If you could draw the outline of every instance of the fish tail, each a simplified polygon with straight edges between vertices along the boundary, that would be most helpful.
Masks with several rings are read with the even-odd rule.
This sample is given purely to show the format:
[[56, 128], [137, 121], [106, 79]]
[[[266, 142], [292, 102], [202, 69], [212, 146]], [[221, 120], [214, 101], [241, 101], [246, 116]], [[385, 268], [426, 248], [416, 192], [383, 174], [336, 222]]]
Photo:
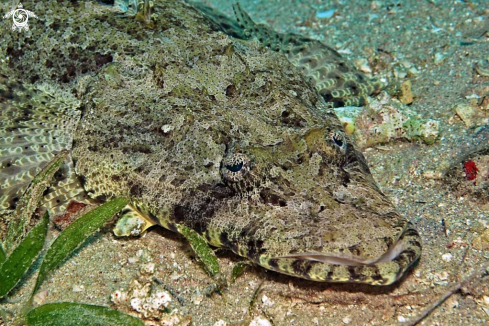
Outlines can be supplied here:
[[[0, 213], [15, 209], [18, 201], [36, 174], [53, 159], [56, 154], [63, 150], [71, 149], [73, 133], [80, 117], [80, 102], [70, 93], [59, 88], [48, 84], [32, 85], [23, 84], [0, 74]], [[56, 173], [53, 185], [47, 192], [42, 205], [54, 211], [61, 210], [70, 198], [79, 198], [84, 195], [81, 185], [73, 171], [73, 162], [68, 162]]]

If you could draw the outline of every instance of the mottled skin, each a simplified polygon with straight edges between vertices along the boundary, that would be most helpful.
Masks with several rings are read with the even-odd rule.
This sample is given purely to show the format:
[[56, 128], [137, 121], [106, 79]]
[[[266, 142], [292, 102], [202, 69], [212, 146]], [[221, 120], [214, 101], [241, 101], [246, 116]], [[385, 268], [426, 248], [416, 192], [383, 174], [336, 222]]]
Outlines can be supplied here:
[[[82, 115], [73, 136], [72, 155], [76, 171], [89, 195], [98, 201], [116, 196], [129, 196], [133, 203], [168, 229], [175, 230], [175, 223], [185, 224], [203, 235], [211, 245], [225, 247], [269, 269], [299, 277], [318, 281], [355, 282], [384, 285], [394, 283], [419, 257], [421, 249], [419, 237], [411, 224], [399, 214], [374, 183], [363, 156], [354, 143], [343, 131], [340, 122], [313, 86], [281, 53], [265, 51], [255, 43], [248, 44], [213, 30], [207, 20], [197, 11], [177, 1], [169, 0], [153, 8], [157, 17], [152, 45], [141, 49], [138, 61], [127, 54], [118, 58], [118, 62], [105, 65], [97, 74], [88, 75], [78, 81], [77, 94], [83, 104]], [[306, 253], [340, 257], [341, 265], [316, 261], [305, 256], [290, 258], [282, 256]], [[388, 259], [374, 262], [391, 248], [401, 249]], [[347, 263], [350, 256], [370, 259], [369, 263]]]
[[[134, 72], [133, 67], [122, 65], [116, 71], [124, 82], [115, 88], [100, 74], [84, 100], [88, 104], [75, 137], [74, 155], [77, 173], [84, 176], [86, 188], [94, 197], [128, 195], [144, 210], [156, 217], [163, 226], [175, 231], [175, 223], [185, 224], [202, 234], [212, 245], [225, 247], [270, 269], [313, 280], [344, 281], [385, 284], [395, 281], [419, 256], [419, 239], [407, 220], [399, 215], [374, 183], [363, 156], [352, 141], [342, 130], [341, 124], [317, 93], [282, 55], [270, 52], [263, 55], [258, 49], [249, 47], [222, 34], [210, 32], [194, 34], [176, 26], [164, 34], [170, 40], [155, 60], [156, 66]], [[403, 235], [410, 244], [396, 260], [377, 265], [349, 267], [300, 259], [273, 258], [295, 253], [323, 253], [377, 258], [389, 249]], [[249, 159], [249, 172], [230, 181], [223, 175], [233, 164], [223, 163], [239, 154]]]

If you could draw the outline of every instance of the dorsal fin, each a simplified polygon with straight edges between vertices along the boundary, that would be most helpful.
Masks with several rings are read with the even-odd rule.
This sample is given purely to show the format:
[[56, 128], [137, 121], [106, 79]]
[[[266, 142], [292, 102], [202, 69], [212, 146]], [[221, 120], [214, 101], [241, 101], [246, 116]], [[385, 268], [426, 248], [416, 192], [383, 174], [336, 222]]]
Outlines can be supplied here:
[[292, 64], [300, 68], [305, 76], [311, 79], [316, 89], [332, 107], [353, 106], [363, 106], [368, 95], [376, 94], [385, 86], [382, 82], [374, 78], [370, 78], [358, 70], [335, 50], [322, 42], [292, 33], [279, 33], [262, 24], [256, 24], [251, 18], [241, 7], [238, 3], [234, 3], [233, 8], [238, 22], [244, 30], [244, 34], [249, 38], [255, 37], [262, 44], [271, 50], [284, 53]]

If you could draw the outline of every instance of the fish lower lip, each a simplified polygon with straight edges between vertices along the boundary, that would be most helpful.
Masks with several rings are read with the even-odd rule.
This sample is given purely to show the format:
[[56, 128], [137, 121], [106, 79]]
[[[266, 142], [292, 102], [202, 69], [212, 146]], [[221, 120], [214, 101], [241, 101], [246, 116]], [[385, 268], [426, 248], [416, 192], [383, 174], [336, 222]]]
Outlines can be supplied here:
[[369, 266], [387, 262], [394, 260], [406, 247], [405, 243], [401, 240], [393, 246], [387, 250], [384, 254], [379, 257], [366, 259], [358, 256], [350, 255], [342, 255], [322, 253], [316, 253], [312, 252], [308, 253], [302, 253], [286, 255], [273, 258], [281, 258], [298, 259], [314, 261], [337, 265], [354, 266]]

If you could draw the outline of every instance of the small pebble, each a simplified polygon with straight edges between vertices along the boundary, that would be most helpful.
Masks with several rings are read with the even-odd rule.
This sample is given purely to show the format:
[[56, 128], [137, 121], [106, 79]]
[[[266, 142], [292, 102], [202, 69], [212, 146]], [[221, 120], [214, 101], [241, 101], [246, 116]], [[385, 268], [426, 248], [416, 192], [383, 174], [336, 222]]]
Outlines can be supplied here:
[[220, 320], [216, 322], [213, 326], [227, 326], [227, 325], [226, 321], [222, 320]]
[[487, 229], [481, 234], [473, 240], [472, 244], [474, 248], [474, 249], [481, 250], [489, 250], [489, 229]]
[[457, 298], [456, 296], [452, 296], [446, 300], [446, 302], [447, 306], [451, 308], [451, 309], [460, 307], [459, 306], [459, 303]]
[[343, 318], [342, 321], [344, 324], [350, 324], [351, 322], [351, 317], [349, 316], [347, 316]]
[[264, 306], [268, 306], [270, 307], [274, 305], [274, 301], [273, 303], [266, 295], [263, 295], [262, 300], [262, 304], [263, 302]]
[[195, 293], [193, 294], [191, 299], [194, 304], [196, 305], [200, 305], [200, 304], [203, 300], [204, 299], [204, 295], [197, 289]]
[[380, 9], [382, 6], [382, 4], [378, 1], [372, 1], [370, 4], [370, 9], [375, 11], [376, 10]]
[[403, 104], [411, 104], [413, 101], [413, 95], [411, 89], [411, 87], [412, 85], [410, 80], [407, 80], [403, 82], [401, 86], [401, 95], [399, 99]]
[[436, 53], [434, 56], [434, 63], [437, 65], [443, 62], [445, 58], [445, 56], [444, 55], [440, 53]]
[[432, 170], [427, 170], [423, 172], [423, 177], [427, 179], [441, 179], [443, 175], [442, 174], [441, 172], [437, 172]]
[[33, 299], [34, 303], [38, 304], [39, 305], [43, 304], [48, 295], [48, 290], [44, 290], [44, 291], [39, 292], [34, 295]]
[[335, 13], [335, 9], [331, 9], [331, 10], [317, 12], [316, 14], [316, 18], [321, 19], [327, 19], [333, 17], [334, 13]]
[[162, 133], [167, 133], [174, 129], [175, 128], [171, 125], [168, 124], [164, 125], [161, 127], [161, 130], [164, 132]]
[[141, 265], [141, 269], [140, 270], [141, 274], [146, 275], [150, 275], [154, 274], [155, 268], [155, 264], [153, 263], [145, 263]]
[[73, 292], [83, 292], [84, 290], [84, 286], [82, 285], [74, 285], [73, 288]]
[[413, 64], [411, 62], [404, 60], [400, 62], [403, 67], [407, 69], [411, 68], [412, 66], [413, 68]]
[[272, 326], [270, 322], [268, 320], [261, 317], [255, 317], [257, 318], [253, 319], [249, 325], [250, 326]]
[[448, 253], [442, 255], [442, 260], [447, 261], [445, 262], [450, 262], [452, 259], [452, 254]]
[[438, 281], [434, 283], [437, 284], [443, 284], [447, 282], [438, 282], [440, 281], [444, 281], [448, 280], [449, 275], [448, 272], [444, 271], [435, 274], [435, 279]]
[[354, 65], [357, 66], [355, 67], [365, 73], [372, 73], [372, 69], [370, 67], [367, 59], [363, 58], [359, 58], [354, 61]]
[[467, 103], [457, 103], [454, 108], [456, 113], [462, 120], [465, 123], [466, 127], [471, 127], [475, 125], [476, 123], [477, 114], [477, 110]]
[[411, 76], [415, 76], [419, 74], [419, 70], [415, 67], [412, 67], [408, 69], [408, 75]]
[[483, 303], [488, 306], [489, 306], [489, 296], [484, 295], [483, 298]]
[[480, 97], [479, 95], [472, 93], [474, 94], [471, 94], [464, 97], [467, 99], [479, 99]]

